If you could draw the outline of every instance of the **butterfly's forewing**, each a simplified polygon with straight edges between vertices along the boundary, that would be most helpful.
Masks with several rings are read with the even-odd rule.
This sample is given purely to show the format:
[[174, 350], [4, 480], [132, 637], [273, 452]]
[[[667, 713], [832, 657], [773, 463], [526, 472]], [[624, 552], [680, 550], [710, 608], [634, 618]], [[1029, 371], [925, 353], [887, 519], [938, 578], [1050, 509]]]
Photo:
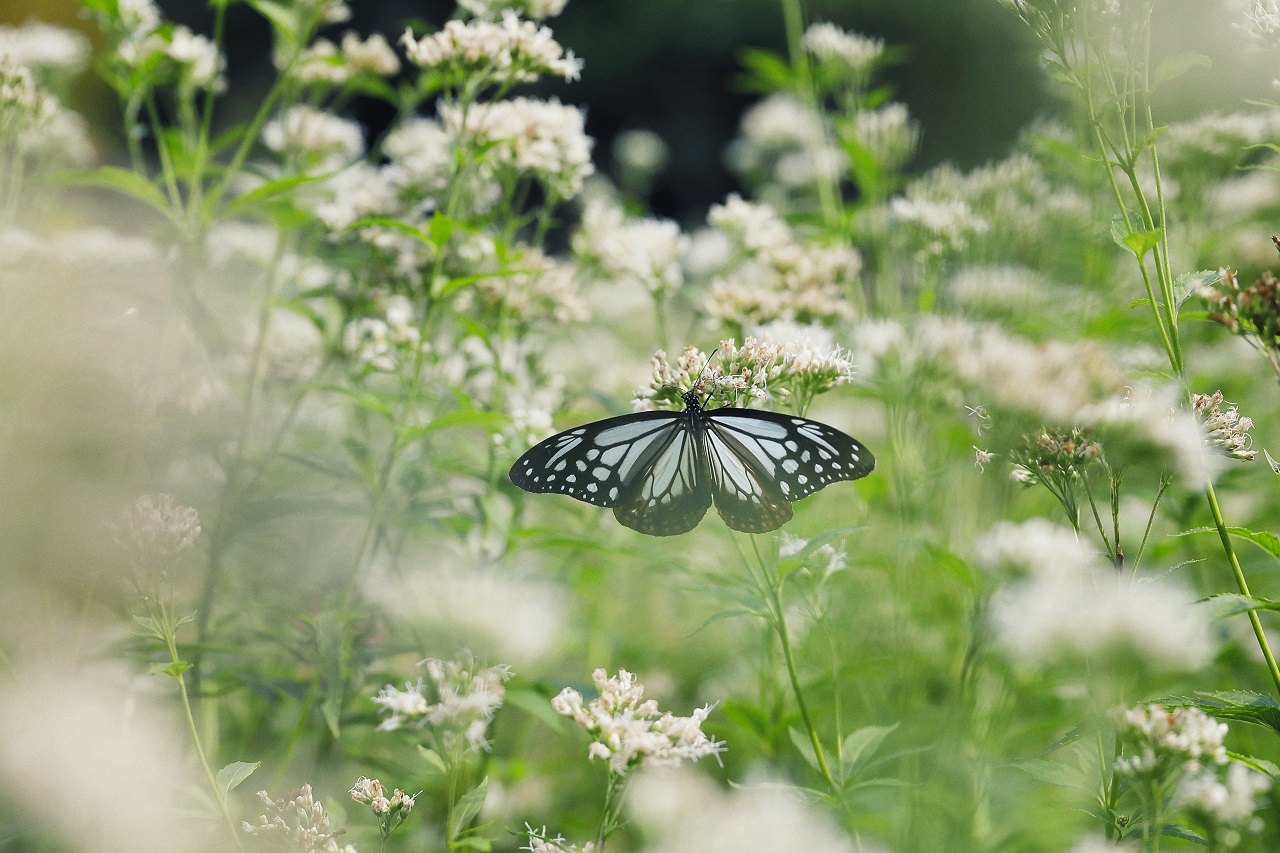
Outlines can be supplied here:
[[663, 536], [685, 533], [697, 526], [712, 503], [711, 483], [708, 473], [704, 447], [691, 413], [685, 412], [674, 432], [664, 438], [663, 445], [637, 468], [636, 480], [628, 483], [626, 490], [614, 508], [615, 517], [622, 525], [650, 535]]
[[775, 529], [792, 517], [790, 502], [810, 495], [834, 481], [863, 478], [874, 469], [874, 457], [857, 441], [840, 431], [816, 421], [777, 413], [736, 408], [723, 408], [706, 412], [711, 465], [716, 480], [715, 504], [729, 526], [752, 533]]
[[643, 468], [680, 428], [681, 413], [656, 411], [623, 415], [579, 427], [548, 438], [522, 455], [510, 469], [510, 478], [515, 485], [527, 491], [561, 493], [601, 507], [614, 507], [625, 495]]

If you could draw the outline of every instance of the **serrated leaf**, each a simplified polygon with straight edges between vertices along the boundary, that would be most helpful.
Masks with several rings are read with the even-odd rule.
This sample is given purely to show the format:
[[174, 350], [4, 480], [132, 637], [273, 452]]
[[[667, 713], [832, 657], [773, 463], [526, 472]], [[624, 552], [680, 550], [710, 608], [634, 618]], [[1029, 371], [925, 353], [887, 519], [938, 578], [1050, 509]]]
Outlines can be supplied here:
[[252, 774], [260, 766], [260, 762], [234, 762], [221, 768], [216, 775], [215, 782], [218, 790], [225, 801], [229, 794], [233, 790]]
[[1217, 271], [1201, 270], [1201, 271], [1185, 273], [1176, 278], [1173, 287], [1175, 305], [1178, 309], [1202, 288], [1217, 280], [1218, 276]]
[[456, 842], [479, 812], [484, 803], [487, 793], [488, 780], [486, 776], [479, 784], [464, 794], [455, 804], [449, 815], [448, 826], [448, 838]]
[[794, 726], [789, 728], [788, 733], [794, 745], [811, 768], [818, 771], [820, 768], [819, 761], [807, 733]]
[[[1280, 537], [1268, 532], [1257, 532], [1241, 527], [1226, 527], [1228, 533], [1251, 542], [1280, 560]], [[1179, 535], [1189, 535], [1203, 533], [1218, 533], [1217, 527], [1203, 526], [1182, 531]]]
[[1266, 726], [1280, 733], [1280, 705], [1272, 697], [1247, 691], [1228, 691], [1199, 694], [1197, 699], [1186, 704], [1198, 706], [1214, 717], [1244, 721]]
[[898, 728], [898, 723], [891, 726], [868, 726], [860, 728], [846, 736], [841, 745], [841, 762], [842, 776], [846, 778], [854, 774], [871, 759], [882, 744], [886, 737]]

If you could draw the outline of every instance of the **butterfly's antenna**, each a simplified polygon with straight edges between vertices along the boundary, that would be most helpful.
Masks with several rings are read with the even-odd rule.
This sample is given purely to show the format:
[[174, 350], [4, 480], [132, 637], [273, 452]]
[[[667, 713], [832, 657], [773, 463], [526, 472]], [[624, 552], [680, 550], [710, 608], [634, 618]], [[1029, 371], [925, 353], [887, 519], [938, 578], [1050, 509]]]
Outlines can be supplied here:
[[696, 390], [700, 383], [709, 366], [711, 361], [718, 352], [718, 346], [707, 358], [702, 369], [691, 386], [690, 390]]

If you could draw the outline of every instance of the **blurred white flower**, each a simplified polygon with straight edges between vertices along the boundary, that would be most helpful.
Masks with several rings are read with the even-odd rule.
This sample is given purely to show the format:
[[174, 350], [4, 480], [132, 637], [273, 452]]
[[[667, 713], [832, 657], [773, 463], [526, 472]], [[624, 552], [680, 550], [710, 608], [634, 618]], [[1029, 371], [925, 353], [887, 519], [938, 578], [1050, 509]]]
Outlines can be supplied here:
[[402, 690], [387, 684], [372, 700], [390, 715], [377, 727], [380, 732], [404, 728], [429, 729], [429, 734], [447, 744], [464, 742], [471, 750], [488, 750], [486, 735], [488, 726], [505, 699], [504, 682], [511, 676], [508, 666], [481, 667], [473, 660], [451, 661], [429, 658], [418, 663], [427, 675]]
[[382, 144], [383, 153], [389, 158], [392, 180], [400, 188], [423, 194], [437, 193], [446, 188], [455, 168], [452, 138], [436, 120], [416, 117], [401, 124], [385, 137]]
[[1157, 669], [1188, 672], [1209, 664], [1217, 646], [1206, 614], [1196, 606], [1197, 597], [1191, 590], [1164, 578], [1134, 579], [1116, 573], [1104, 560], [1076, 540], [1073, 532], [1038, 519], [1019, 525], [1002, 523], [979, 542], [979, 562], [987, 566], [1012, 563], [1024, 566], [1029, 576], [1000, 589], [993, 598], [990, 615], [996, 645], [1012, 660], [1036, 669], [1064, 657], [1089, 657], [1117, 650], [1126, 650]]
[[[1261, 807], [1260, 796], [1271, 788], [1271, 779], [1253, 770], [1240, 761], [1229, 763], [1225, 780], [1220, 780], [1216, 773], [1207, 770], [1182, 778], [1175, 791], [1171, 805], [1198, 813], [1209, 823], [1236, 827], [1248, 827], [1255, 822], [1255, 815]], [[1257, 819], [1257, 827], [1261, 828], [1261, 821]]]
[[[0, 695], [0, 779], [12, 808], [17, 809], [68, 850], [93, 851], [127, 850], [139, 853], [171, 853], [209, 849], [204, 824], [191, 820], [189, 794], [205, 784], [191, 770], [195, 763], [180, 759], [191, 752], [172, 725], [171, 703], [129, 687], [129, 676], [122, 671], [106, 669], [80, 670], [48, 658], [36, 669], [8, 668]], [[75, 808], [68, 808], [68, 792], [74, 792]], [[67, 631], [84, 631], [81, 625]]]
[[[739, 853], [750, 850], [754, 853], [794, 853], [798, 851], [822, 851], [826, 853], [852, 853], [855, 849], [848, 835], [820, 809], [810, 804], [792, 785], [755, 778], [727, 792], [702, 775], [686, 769], [678, 772], [660, 769], [641, 772], [632, 783], [628, 793], [628, 810], [646, 840], [645, 853]], [[887, 849], [864, 837], [858, 849], [862, 853], [880, 853]]]
[[802, 38], [803, 46], [819, 60], [825, 62], [841, 63], [850, 71], [865, 79], [874, 64], [883, 54], [885, 46], [883, 40], [847, 31], [831, 23], [816, 23], [809, 26]]
[[363, 156], [365, 148], [363, 131], [358, 123], [305, 105], [296, 105], [288, 109], [284, 115], [267, 123], [263, 130], [263, 143], [273, 151], [301, 159], [302, 165], [320, 171], [334, 170], [346, 165]]
[[681, 260], [688, 248], [689, 242], [675, 222], [650, 218], [627, 220], [621, 207], [607, 200], [594, 199], [587, 204], [582, 216], [582, 224], [574, 239], [574, 250], [584, 259], [597, 265], [603, 277], [641, 287], [655, 294], [671, 292], [683, 283]]
[[560, 834], [552, 837], [545, 826], [536, 830], [526, 822], [527, 844], [518, 849], [532, 853], [593, 853], [595, 846], [595, 842], [586, 842], [581, 846], [567, 842]]
[[89, 59], [90, 47], [89, 40], [74, 30], [47, 24], [32, 18], [20, 27], [0, 26], [0, 57], [6, 57], [13, 65], [27, 67], [37, 71], [52, 69], [69, 72], [77, 72], [85, 66]]
[[560, 199], [572, 198], [581, 191], [583, 180], [594, 172], [591, 156], [592, 139], [585, 134], [583, 113], [579, 108], [562, 104], [554, 99], [547, 101], [521, 97], [512, 99], [471, 105], [465, 112], [458, 104], [441, 103], [437, 109], [446, 133], [474, 148], [483, 167], [501, 174], [507, 172], [532, 175]]

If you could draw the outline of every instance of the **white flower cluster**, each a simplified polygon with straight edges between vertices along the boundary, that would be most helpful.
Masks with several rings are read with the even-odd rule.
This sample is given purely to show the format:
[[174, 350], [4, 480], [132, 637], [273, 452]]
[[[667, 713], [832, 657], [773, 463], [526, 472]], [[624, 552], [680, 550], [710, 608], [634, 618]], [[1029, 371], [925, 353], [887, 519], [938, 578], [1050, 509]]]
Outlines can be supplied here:
[[790, 93], [775, 93], [749, 108], [741, 118], [741, 135], [731, 143], [726, 157], [733, 169], [750, 180], [766, 185], [762, 192], [769, 196], [768, 183], [775, 181], [788, 190], [812, 188], [817, 180], [833, 180], [842, 175], [848, 167], [848, 158], [831, 138], [820, 113]]
[[884, 170], [894, 171], [900, 170], [916, 152], [920, 137], [919, 125], [910, 117], [906, 104], [893, 102], [872, 110], [859, 111], [853, 118], [853, 137], [857, 144], [867, 151]]
[[378, 731], [391, 731], [404, 727], [431, 728], [433, 734], [445, 741], [465, 740], [468, 747], [476, 751], [487, 749], [486, 733], [489, 724], [505, 699], [504, 683], [510, 676], [510, 669], [506, 666], [479, 668], [474, 661], [445, 661], [429, 657], [418, 664], [426, 673], [426, 678], [419, 678], [416, 684], [407, 683], [404, 691], [388, 684], [372, 700], [391, 715], [378, 726]]
[[806, 30], [802, 38], [803, 47], [822, 62], [841, 63], [851, 71], [864, 78], [883, 54], [885, 46], [883, 40], [847, 31], [831, 23], [814, 23]]
[[740, 346], [733, 338], [720, 341], [716, 351], [718, 362], [709, 365], [710, 355], [690, 345], [672, 364], [664, 351], [658, 350], [651, 359], [651, 376], [648, 384], [636, 390], [633, 396], [633, 410], [653, 410], [659, 402], [676, 404], [685, 391], [692, 390], [699, 377], [727, 405], [739, 405], [747, 402], [764, 400], [774, 395], [783, 397], [800, 396], [803, 402], [852, 378], [854, 369], [847, 352], [832, 343], [830, 333], [821, 327], [787, 323], [776, 323], [761, 327], [757, 336], [748, 336]]
[[172, 75], [180, 88], [222, 90], [225, 86], [225, 59], [211, 40], [181, 24], [168, 29], [163, 26], [159, 10], [153, 0], [121, 0], [109, 24], [115, 43], [115, 57], [130, 69], [147, 69], [151, 74]]
[[584, 705], [582, 694], [567, 687], [551, 701], [556, 713], [571, 717], [595, 739], [589, 749], [589, 756], [607, 761], [613, 774], [620, 776], [639, 765], [677, 765], [685, 761], [694, 761], [724, 751], [724, 744], [707, 737], [700, 728], [714, 706], [697, 709], [688, 718], [660, 712], [656, 700], [643, 700], [643, 688], [627, 670], [620, 670], [616, 678], [600, 668], [593, 672], [593, 681], [600, 695]]
[[363, 156], [365, 149], [363, 130], [358, 123], [306, 105], [296, 105], [289, 108], [282, 116], [267, 123], [262, 136], [265, 145], [271, 150], [299, 160], [301, 166], [318, 171], [330, 171], [346, 166]]
[[414, 808], [416, 798], [397, 788], [388, 796], [380, 780], [361, 776], [348, 792], [353, 801], [368, 805], [375, 816], [386, 817], [395, 813], [407, 814]]
[[573, 198], [581, 191], [583, 180], [594, 172], [591, 156], [591, 139], [586, 135], [582, 110], [552, 99], [548, 101], [522, 97], [472, 105], [465, 112], [459, 104], [441, 103], [438, 112], [446, 133], [467, 143], [469, 147], [482, 152], [481, 166], [494, 173], [528, 174], [540, 181], [550, 193], [561, 199]]
[[592, 853], [596, 850], [594, 842], [586, 842], [580, 848], [576, 845], [568, 842], [559, 833], [554, 837], [550, 837], [546, 826], [536, 830], [529, 824], [525, 823], [528, 843], [518, 849], [532, 853]]
[[654, 294], [664, 294], [678, 290], [684, 279], [681, 260], [689, 246], [689, 241], [674, 221], [650, 218], [627, 220], [623, 209], [611, 201], [594, 198], [587, 204], [582, 216], [580, 229], [574, 237], [574, 250], [580, 258], [596, 267], [603, 278], [641, 287]]
[[115, 529], [116, 541], [137, 565], [155, 565], [166, 566], [182, 552], [192, 549], [201, 530], [199, 516], [194, 508], [178, 503], [170, 494], [138, 496], [129, 510], [122, 513]]
[[258, 791], [257, 796], [267, 806], [268, 812], [258, 818], [258, 823], [242, 822], [242, 828], [245, 833], [266, 838], [277, 845], [311, 853], [357, 853], [353, 845], [339, 846], [336, 838], [345, 833], [344, 829], [332, 829], [323, 805], [315, 800], [311, 786], [308, 784], [278, 800], [273, 800], [266, 791]]
[[1028, 575], [1002, 588], [993, 598], [990, 614], [996, 644], [1009, 658], [1034, 670], [1063, 658], [1085, 658], [1126, 649], [1152, 667], [1174, 671], [1194, 670], [1211, 662], [1216, 646], [1207, 616], [1197, 607], [1194, 592], [1164, 578], [1134, 579], [1119, 575], [1097, 555], [1090, 555], [1086, 546], [1071, 543], [1074, 533], [1042, 520], [1033, 520], [1017, 525], [1002, 523], [979, 541], [979, 561], [988, 566], [1017, 565]]
[[386, 136], [382, 143], [382, 152], [388, 159], [392, 182], [402, 189], [420, 195], [432, 195], [445, 189], [454, 171], [453, 139], [435, 119], [415, 117], [399, 125]]
[[400, 71], [400, 61], [391, 46], [381, 34], [374, 34], [364, 41], [354, 32], [349, 31], [343, 35], [340, 47], [327, 39], [318, 39], [299, 55], [297, 63], [291, 70], [292, 77], [305, 84], [335, 86], [342, 86], [361, 73], [385, 77], [394, 75]]
[[1257, 451], [1251, 448], [1251, 436], [1247, 433], [1253, 426], [1252, 418], [1240, 416], [1236, 404], [1227, 403], [1228, 408], [1223, 409], [1223, 396], [1221, 391], [1216, 391], [1212, 394], [1191, 394], [1191, 401], [1194, 409], [1202, 422], [1207, 433], [1206, 441], [1211, 445], [1222, 448], [1229, 456], [1250, 462], [1257, 456]]
[[1119, 394], [1125, 386], [1125, 375], [1120, 371], [1112, 354], [1095, 342], [1049, 340], [1038, 343], [1012, 334], [997, 323], [979, 323], [931, 314], [921, 317], [911, 329], [893, 321], [867, 321], [852, 335], [857, 347], [856, 363], [863, 377], [884, 371], [886, 362], [893, 363], [905, 374], [938, 370], [980, 390], [982, 398], [994, 403], [1038, 414], [1050, 423], [1091, 423], [1098, 418], [1083, 420], [1081, 412], [1096, 401]]
[[382, 310], [384, 319], [376, 317], [361, 317], [348, 322], [343, 332], [343, 350], [354, 360], [356, 369], [395, 373], [403, 362], [412, 363], [419, 349], [426, 350], [429, 344], [423, 343], [412, 303], [403, 295], [393, 295], [384, 300]]
[[1214, 828], [1220, 839], [1226, 846], [1236, 847], [1241, 840], [1241, 829], [1257, 833], [1263, 828], [1263, 821], [1257, 813], [1261, 806], [1260, 797], [1271, 788], [1271, 779], [1238, 761], [1229, 764], [1224, 780], [1213, 770], [1206, 769], [1182, 778], [1175, 790], [1171, 803], [1174, 807], [1186, 809]]
[[[585, 322], [590, 316], [588, 304], [581, 294], [576, 278], [577, 269], [571, 264], [549, 257], [536, 247], [523, 247], [519, 254], [502, 262], [494, 255], [491, 243], [486, 258], [472, 260], [469, 265], [473, 272], [482, 276], [476, 280], [473, 288], [460, 293], [456, 304], [463, 309], [475, 307], [501, 314], [504, 322], [525, 326], [538, 322], [550, 323], [559, 326]], [[493, 275], [482, 275], [492, 270]]]
[[459, 0], [458, 6], [477, 18], [492, 19], [509, 9], [529, 19], [540, 20], [559, 15], [567, 4], [568, 0]]
[[712, 317], [727, 323], [767, 323], [774, 320], [831, 321], [850, 318], [854, 311], [846, 295], [854, 289], [862, 264], [860, 253], [845, 243], [824, 244], [796, 239], [787, 223], [769, 205], [755, 204], [732, 194], [723, 205], [713, 206], [708, 215], [709, 223], [725, 235], [738, 252], [714, 279], [704, 307]]
[[0, 58], [6, 58], [12, 64], [29, 68], [35, 71], [60, 71], [73, 73], [82, 70], [89, 59], [90, 47], [88, 40], [76, 31], [51, 25], [32, 19], [20, 27], [0, 26]]
[[506, 9], [499, 21], [477, 20], [451, 20], [438, 32], [416, 40], [408, 29], [401, 40], [408, 56], [419, 67], [436, 70], [456, 80], [486, 81], [498, 85], [532, 82], [544, 73], [574, 81], [580, 76], [581, 62], [556, 42], [550, 29], [519, 17], [514, 10]]
[[1180, 770], [1190, 774], [1197, 774], [1202, 768], [1226, 764], [1228, 760], [1224, 742], [1229, 727], [1195, 707], [1169, 709], [1159, 703], [1116, 710], [1113, 714], [1116, 729], [1128, 754], [1115, 758], [1115, 769], [1120, 774], [1133, 777], [1148, 775], [1162, 776], [1168, 772]]

